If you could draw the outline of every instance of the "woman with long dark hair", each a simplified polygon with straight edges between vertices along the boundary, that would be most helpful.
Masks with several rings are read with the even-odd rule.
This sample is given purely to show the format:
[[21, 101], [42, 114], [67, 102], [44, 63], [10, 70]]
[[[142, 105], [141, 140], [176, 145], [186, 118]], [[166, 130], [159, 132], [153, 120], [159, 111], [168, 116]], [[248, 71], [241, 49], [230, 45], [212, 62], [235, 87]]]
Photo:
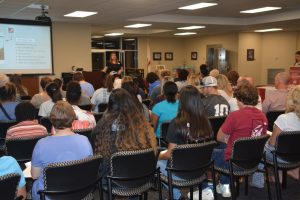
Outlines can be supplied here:
[[[177, 145], [192, 143], [197, 143], [210, 139], [212, 135], [212, 131], [207, 117], [205, 113], [204, 106], [201, 100], [201, 95], [197, 88], [193, 86], [189, 85], [182, 88], [179, 95], [179, 110], [177, 116], [170, 123], [166, 139], [169, 144], [168, 149], [161, 152], [159, 156], [158, 166], [163, 174], [168, 175], [165, 169], [167, 164], [167, 160], [170, 159], [172, 151]], [[202, 190], [202, 194], [203, 198], [208, 199], [213, 199], [213, 192], [207, 187]], [[181, 195], [179, 189], [173, 188], [174, 199], [179, 199]], [[173, 175], [173, 179], [179, 178]]]
[[108, 104], [107, 110], [93, 131], [92, 135], [95, 137], [95, 153], [103, 156], [103, 163], [102, 168], [100, 171], [103, 178], [108, 174], [110, 169], [109, 164], [110, 157], [113, 153], [121, 151], [132, 150], [137, 150], [151, 148], [156, 152], [156, 141], [153, 129], [149, 123], [148, 123], [138, 107], [130, 94], [126, 90], [122, 89], [114, 89], [111, 93]]

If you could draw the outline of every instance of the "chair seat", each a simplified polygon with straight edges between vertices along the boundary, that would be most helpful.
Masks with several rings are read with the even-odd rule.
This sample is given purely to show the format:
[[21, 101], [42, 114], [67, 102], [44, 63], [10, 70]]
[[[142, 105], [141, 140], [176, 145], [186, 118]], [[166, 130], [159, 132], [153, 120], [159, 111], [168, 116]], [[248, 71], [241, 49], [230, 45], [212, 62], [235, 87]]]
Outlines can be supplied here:
[[[154, 188], [154, 184], [150, 182], [147, 183], [139, 187], [131, 188], [114, 187], [112, 187], [112, 193], [113, 195], [122, 196], [135, 196], [140, 195], [152, 188]], [[108, 191], [108, 189], [106, 185], [103, 189], [107, 191]]]
[[[278, 164], [278, 168], [283, 169], [288, 169], [286, 170], [290, 169], [293, 169], [299, 167], [300, 167], [300, 162], [287, 163], [283, 163], [277, 162]], [[266, 160], [267, 165], [269, 165], [273, 166], [274, 164], [274, 162], [270, 160]]]
[[[256, 166], [255, 168], [244, 170], [239, 171], [237, 170], [233, 170], [233, 175], [236, 176], [245, 176], [253, 173], [257, 171], [258, 169]], [[229, 169], [222, 168], [220, 167], [214, 166], [214, 169], [219, 172], [230, 175], [230, 173]]]
[[[176, 180], [172, 179], [172, 185], [179, 187], [188, 187], [199, 184], [205, 180], [206, 178], [206, 176], [202, 176], [200, 177], [195, 179], [183, 180]], [[161, 181], [166, 182], [164, 183], [168, 183], [168, 177], [162, 174], [161, 175]]]

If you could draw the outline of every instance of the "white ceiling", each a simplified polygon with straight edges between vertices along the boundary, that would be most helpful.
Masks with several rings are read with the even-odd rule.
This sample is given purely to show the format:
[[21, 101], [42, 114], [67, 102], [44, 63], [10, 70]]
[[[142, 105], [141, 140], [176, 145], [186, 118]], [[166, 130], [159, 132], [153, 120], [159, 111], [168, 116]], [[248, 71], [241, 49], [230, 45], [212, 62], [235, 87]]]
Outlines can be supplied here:
[[[252, 31], [256, 29], [269, 28], [282, 28], [287, 31], [291, 31], [300, 30], [300, 0], [204, 0], [206, 1], [198, 0], [0, 0], [0, 18], [27, 19], [33, 19], [40, 14], [40, 9], [27, 8], [32, 3], [49, 5], [49, 15], [53, 21], [77, 23], [88, 23], [92, 25], [92, 35], [100, 35], [111, 32], [123, 32], [129, 36], [153, 35], [156, 36], [173, 36], [177, 27], [193, 25], [204, 25], [208, 28], [197, 30], [198, 35], [203, 35], [245, 31]], [[284, 8], [280, 10], [256, 14], [239, 14], [241, 10], [252, 9], [265, 6], [280, 6]], [[176, 8], [200, 2], [214, 2], [219, 4], [212, 7], [191, 11], [179, 10]], [[63, 15], [77, 10], [90, 11], [98, 11], [97, 15], [92, 16], [85, 18], [66, 18]], [[154, 26], [140, 29], [133, 29], [123, 28], [123, 26], [132, 24], [134, 23], [152, 23]]]

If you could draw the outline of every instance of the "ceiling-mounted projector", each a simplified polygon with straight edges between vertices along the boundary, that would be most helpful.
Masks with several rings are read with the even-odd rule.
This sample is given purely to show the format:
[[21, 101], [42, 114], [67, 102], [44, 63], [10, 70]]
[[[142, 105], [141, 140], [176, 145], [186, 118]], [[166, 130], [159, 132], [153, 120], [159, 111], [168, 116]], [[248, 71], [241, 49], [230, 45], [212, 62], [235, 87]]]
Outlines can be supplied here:
[[51, 18], [45, 14], [48, 14], [48, 11], [46, 10], [48, 7], [49, 6], [41, 5], [41, 11], [42, 15], [36, 17], [35, 20], [45, 22], [50, 22], [51, 24]]

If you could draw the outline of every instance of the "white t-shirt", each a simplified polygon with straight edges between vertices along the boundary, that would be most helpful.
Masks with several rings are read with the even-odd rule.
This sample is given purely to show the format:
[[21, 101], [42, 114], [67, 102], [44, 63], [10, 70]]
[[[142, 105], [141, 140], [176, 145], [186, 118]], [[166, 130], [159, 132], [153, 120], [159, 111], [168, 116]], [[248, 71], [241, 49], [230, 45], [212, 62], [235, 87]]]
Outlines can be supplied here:
[[294, 113], [296, 112], [288, 112], [290, 113], [282, 114], [278, 117], [274, 123], [279, 128], [283, 131], [300, 131], [300, 121], [299, 117]]
[[111, 93], [107, 91], [107, 88], [99, 88], [101, 89], [97, 89], [93, 95], [91, 99], [91, 103], [96, 106], [95, 107], [94, 112], [98, 112], [98, 105], [101, 104], [107, 104], [109, 99], [109, 97]]
[[[89, 112], [81, 109], [77, 106], [76, 105], [72, 105], [73, 108], [76, 115], [76, 120], [77, 120], [81, 122], [87, 122], [87, 124], [82, 124], [78, 126], [78, 124], [76, 125], [77, 127], [73, 127], [71, 128], [77, 129], [94, 128], [96, 126], [96, 122], [95, 118], [92, 113]], [[78, 127], [80, 126], [82, 126], [83, 127]], [[73, 126], [75, 126], [74, 123]]]
[[49, 117], [50, 115], [51, 110], [55, 103], [54, 103], [51, 98], [50, 100], [48, 100], [42, 103], [40, 107], [38, 115], [44, 117]]

